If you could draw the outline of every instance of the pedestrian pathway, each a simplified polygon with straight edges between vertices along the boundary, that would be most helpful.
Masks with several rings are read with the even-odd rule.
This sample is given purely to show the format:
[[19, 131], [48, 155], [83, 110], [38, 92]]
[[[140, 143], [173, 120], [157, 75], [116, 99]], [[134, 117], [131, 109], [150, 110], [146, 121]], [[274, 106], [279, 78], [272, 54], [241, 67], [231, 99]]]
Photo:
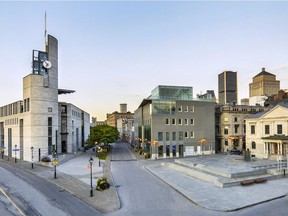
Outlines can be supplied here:
[[[16, 164], [13, 158], [9, 158], [4, 155], [4, 159], [0, 159], [0, 163], [10, 164], [19, 168], [30, 172], [58, 186], [62, 190], [64, 190], [70, 193], [84, 202], [94, 207], [98, 210], [104, 213], [112, 212], [118, 210], [120, 207], [120, 202], [118, 196], [110, 170], [110, 165], [111, 155], [107, 156], [106, 160], [101, 162], [101, 167], [98, 167], [98, 159], [88, 151], [88, 153], [80, 152], [76, 154], [66, 154], [58, 155], [58, 159], [59, 163], [56, 168], [56, 180], [54, 177], [54, 167], [50, 165], [45, 166], [40, 162], [34, 162], [34, 169], [31, 168], [31, 162], [24, 161], [18, 159]], [[109, 190], [99, 191], [95, 190], [96, 180], [100, 176], [106, 176], [110, 185]], [[94, 160], [93, 169], [93, 197], [90, 197], [90, 169], [86, 167], [89, 163], [88, 161], [92, 155]]]
[[157, 165], [149, 165], [145, 167], [146, 169], [165, 182], [194, 203], [198, 205], [211, 210], [222, 211], [233, 211], [268, 201], [286, 196], [288, 193], [288, 179], [286, 178], [268, 181], [265, 183], [259, 184], [255, 184], [251, 186], [237, 186], [226, 188], [220, 188], [213, 185], [197, 179], [191, 177], [187, 175], [183, 174], [162, 166], [159, 164]]

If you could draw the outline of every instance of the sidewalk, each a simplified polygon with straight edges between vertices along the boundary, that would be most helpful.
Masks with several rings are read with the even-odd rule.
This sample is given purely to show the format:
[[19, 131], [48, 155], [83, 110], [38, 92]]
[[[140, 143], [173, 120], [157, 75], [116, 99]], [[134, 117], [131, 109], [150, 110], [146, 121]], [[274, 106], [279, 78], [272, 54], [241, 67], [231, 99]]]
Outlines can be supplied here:
[[[7, 159], [9, 158], [4, 155], [4, 159], [0, 159], [0, 162], [12, 165], [30, 172], [53, 183], [63, 190], [67, 191], [84, 202], [94, 207], [101, 212], [106, 213], [115, 211], [120, 208], [120, 202], [118, 196], [110, 170], [110, 166], [111, 154], [107, 156], [106, 160], [101, 162], [101, 167], [98, 166], [98, 159], [94, 155], [81, 152], [74, 154], [58, 155], [58, 161], [59, 163], [56, 168], [56, 179], [54, 179], [54, 167], [44, 166], [39, 162], [34, 163], [34, 169], [31, 168], [31, 162], [28, 162], [17, 159], [17, 163], [14, 162], [14, 158]], [[95, 190], [96, 186], [96, 180], [103, 176], [107, 177], [110, 187], [108, 190], [100, 191]], [[92, 183], [94, 196], [90, 198], [90, 171], [87, 167], [90, 156], [92, 156], [94, 160], [93, 167], [93, 179]]]

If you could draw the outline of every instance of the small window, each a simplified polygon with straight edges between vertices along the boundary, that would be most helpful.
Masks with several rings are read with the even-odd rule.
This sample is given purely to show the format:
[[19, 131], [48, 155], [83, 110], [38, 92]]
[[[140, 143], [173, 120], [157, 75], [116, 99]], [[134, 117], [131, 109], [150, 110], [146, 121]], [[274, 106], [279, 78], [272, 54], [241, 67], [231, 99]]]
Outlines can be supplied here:
[[178, 106], [178, 112], [182, 112], [182, 106]]
[[52, 107], [48, 107], [48, 112], [52, 112], [53, 111]]
[[166, 121], [166, 125], [169, 125], [170, 123], [170, 119], [167, 118]]
[[185, 106], [184, 111], [184, 112], [188, 112], [188, 106]]
[[228, 146], [228, 141], [229, 140], [225, 139], [225, 146]]
[[192, 132], [194, 131], [190, 132], [190, 137], [193, 138], [194, 138], [194, 132]]
[[238, 122], [238, 121], [237, 117], [234, 117], [234, 122]]
[[185, 125], [188, 125], [188, 119], [184, 119]]
[[194, 119], [190, 119], [190, 124], [193, 125], [194, 125]]
[[184, 134], [185, 138], [188, 138], [188, 132], [185, 132]]
[[181, 125], [182, 125], [182, 119], [178, 119], [178, 124]]
[[254, 141], [251, 143], [251, 147], [252, 149], [256, 149], [256, 143]]
[[250, 127], [251, 131], [251, 134], [255, 134], [255, 125], [251, 125], [251, 129]]
[[194, 106], [191, 106], [190, 109], [191, 112], [194, 112]]
[[172, 120], [172, 124], [175, 125], [176, 123], [176, 119], [174, 117]]

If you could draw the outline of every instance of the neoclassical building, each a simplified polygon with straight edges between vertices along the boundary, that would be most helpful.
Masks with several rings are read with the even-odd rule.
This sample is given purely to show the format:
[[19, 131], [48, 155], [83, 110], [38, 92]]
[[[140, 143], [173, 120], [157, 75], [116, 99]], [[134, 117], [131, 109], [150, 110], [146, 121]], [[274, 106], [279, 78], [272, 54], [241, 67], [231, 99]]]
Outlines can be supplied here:
[[215, 111], [215, 116], [216, 130], [215, 128], [216, 136], [216, 151], [223, 153], [232, 150], [238, 150], [242, 151], [246, 149], [246, 129], [245, 120], [247, 116], [268, 110], [267, 107], [258, 106], [238, 105], [217, 105]]
[[23, 78], [23, 99], [0, 107], [0, 147], [4, 150], [4, 154], [10, 157], [14, 157], [16, 151], [19, 158], [28, 161], [32, 161], [32, 152], [31, 147], [33, 147], [34, 159], [40, 161], [43, 156], [51, 155], [53, 151], [60, 153], [72, 153], [83, 147], [86, 140], [90, 132], [90, 118], [89, 114], [72, 104], [58, 101], [58, 95], [61, 94], [73, 93], [75, 91], [62, 89], [58, 89], [58, 42], [55, 37], [48, 35], [45, 45], [45, 51], [33, 50], [32, 65], [32, 73]]
[[246, 137], [246, 148], [250, 150], [252, 155], [254, 155], [259, 158], [276, 159], [280, 159], [287, 158], [288, 148], [288, 103], [280, 103], [274, 107], [270, 110], [250, 116], [246, 118], [246, 126], [247, 130]]

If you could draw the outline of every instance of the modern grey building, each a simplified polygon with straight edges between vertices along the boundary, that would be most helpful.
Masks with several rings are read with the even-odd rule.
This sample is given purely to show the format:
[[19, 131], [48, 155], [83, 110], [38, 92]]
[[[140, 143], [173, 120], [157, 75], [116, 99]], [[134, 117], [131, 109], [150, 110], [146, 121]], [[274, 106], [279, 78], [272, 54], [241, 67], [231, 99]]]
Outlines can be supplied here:
[[215, 104], [209, 100], [193, 100], [193, 94], [192, 87], [180, 86], [168, 86], [160, 85], [155, 88], [147, 99], [144, 99], [134, 114], [135, 139], [141, 140], [141, 145], [146, 151], [151, 153], [151, 158], [154, 159], [160, 157], [182, 157], [200, 154], [210, 154], [214, 153], [215, 137]]
[[32, 161], [32, 153], [35, 159], [40, 161], [42, 157], [50, 155], [54, 152], [63, 153], [72, 153], [83, 147], [86, 140], [90, 132], [90, 117], [88, 113], [71, 104], [58, 101], [58, 95], [61, 94], [73, 93], [75, 91], [62, 89], [58, 89], [58, 40], [54, 37], [48, 34], [48, 40], [45, 44], [45, 51], [33, 50], [32, 61], [32, 73], [23, 78], [23, 99], [4, 106], [0, 107], [0, 147], [4, 150], [4, 154], [10, 157], [14, 157], [14, 153], [18, 152], [18, 158], [28, 161]]
[[224, 71], [224, 72], [218, 75], [218, 96], [219, 104], [236, 104], [238, 103], [238, 99], [237, 72], [229, 71]]

